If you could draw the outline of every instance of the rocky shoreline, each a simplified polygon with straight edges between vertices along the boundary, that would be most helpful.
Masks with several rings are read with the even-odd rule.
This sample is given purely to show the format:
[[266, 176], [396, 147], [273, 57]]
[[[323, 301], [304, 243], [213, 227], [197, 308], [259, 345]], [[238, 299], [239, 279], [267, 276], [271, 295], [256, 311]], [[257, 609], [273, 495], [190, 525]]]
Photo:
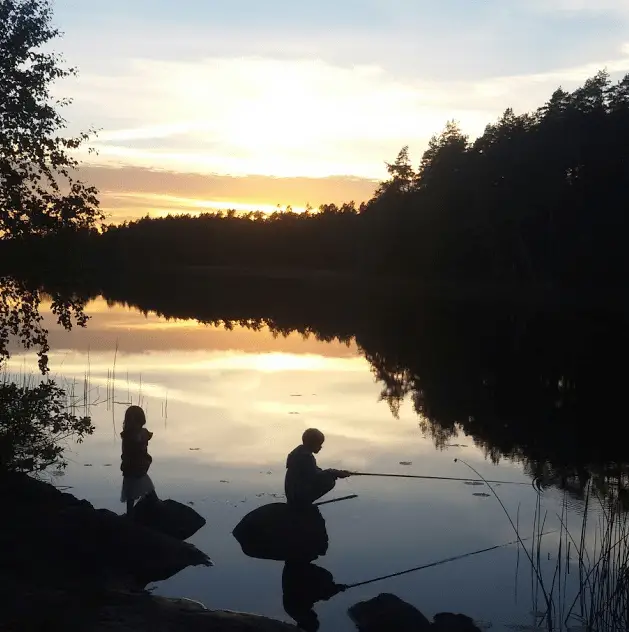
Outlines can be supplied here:
[[167, 579], [189, 566], [212, 565], [209, 557], [195, 546], [146, 527], [108, 510], [96, 509], [88, 502], [62, 492], [48, 484], [22, 475], [3, 475], [0, 479], [4, 516], [0, 524], [0, 590], [1, 598], [0, 629], [9, 632], [102, 632], [115, 630], [121, 632], [195, 632], [205, 630], [220, 632], [280, 632], [298, 629], [294, 626], [254, 615], [208, 610], [197, 602], [153, 596], [144, 589], [148, 583]]
[[[107, 510], [95, 509], [89, 502], [60, 491], [51, 485], [23, 475], [2, 475], [0, 481], [4, 513], [0, 526], [0, 631], [8, 632], [285, 632], [300, 630], [297, 626], [257, 615], [207, 609], [203, 604], [189, 600], [155, 596], [145, 590], [146, 584], [169, 578], [189, 566], [212, 565], [209, 557], [194, 546]], [[471, 619], [462, 615], [441, 614], [430, 623], [420, 611], [393, 595], [382, 594], [375, 598], [352, 606], [348, 614], [360, 632], [478, 632]]]

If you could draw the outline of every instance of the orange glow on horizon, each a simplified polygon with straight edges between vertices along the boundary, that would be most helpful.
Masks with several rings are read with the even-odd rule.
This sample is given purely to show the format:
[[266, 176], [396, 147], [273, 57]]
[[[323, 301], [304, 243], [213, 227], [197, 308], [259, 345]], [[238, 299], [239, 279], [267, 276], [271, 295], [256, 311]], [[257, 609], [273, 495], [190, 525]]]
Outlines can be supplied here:
[[[124, 204], [127, 200], [131, 202], [138, 201], [148, 204], [142, 208], [143, 216], [156, 217], [165, 217], [169, 215], [179, 215], [183, 214], [198, 215], [203, 213], [234, 210], [239, 214], [259, 211], [269, 215], [275, 212], [284, 212], [290, 208], [293, 212], [302, 213], [306, 211], [306, 206], [298, 206], [262, 203], [258, 203], [235, 201], [211, 200], [162, 194], [130, 193], [124, 192], [109, 196], [109, 200], [117, 200], [121, 202], [121, 207], [115, 209], [117, 215], [124, 211]], [[106, 214], [115, 210], [105, 203], [103, 210]], [[128, 211], [135, 210], [131, 203]]]

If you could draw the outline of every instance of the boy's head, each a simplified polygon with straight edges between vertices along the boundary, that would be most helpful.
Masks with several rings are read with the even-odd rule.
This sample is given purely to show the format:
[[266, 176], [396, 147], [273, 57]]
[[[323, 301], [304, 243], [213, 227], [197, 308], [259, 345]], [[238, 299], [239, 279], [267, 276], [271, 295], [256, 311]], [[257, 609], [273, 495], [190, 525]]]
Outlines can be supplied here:
[[325, 436], [323, 434], [320, 430], [314, 428], [310, 428], [305, 431], [302, 436], [302, 442], [304, 446], [314, 453], [318, 453], [320, 451], [325, 440]]

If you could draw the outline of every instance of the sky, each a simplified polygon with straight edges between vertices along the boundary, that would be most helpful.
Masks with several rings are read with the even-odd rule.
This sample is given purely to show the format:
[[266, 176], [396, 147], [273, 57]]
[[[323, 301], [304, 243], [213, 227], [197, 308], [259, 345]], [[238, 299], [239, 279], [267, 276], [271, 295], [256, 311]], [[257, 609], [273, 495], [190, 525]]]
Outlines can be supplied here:
[[617, 80], [629, 71], [629, 1], [623, 0], [321, 0], [315, 3], [274, 0], [54, 0], [55, 23], [64, 34], [55, 47], [80, 74], [56, 85], [57, 94], [74, 98], [65, 113], [71, 132], [96, 127], [99, 136], [91, 143], [98, 153], [84, 156], [84, 178], [100, 188], [103, 209], [111, 221], [222, 208], [273, 210], [278, 205], [299, 209], [307, 205], [368, 199], [402, 146], [408, 145], [417, 165], [430, 138], [454, 118], [472, 139], [509, 106], [522, 113], [540, 106], [558, 86], [572, 90], [603, 67]]

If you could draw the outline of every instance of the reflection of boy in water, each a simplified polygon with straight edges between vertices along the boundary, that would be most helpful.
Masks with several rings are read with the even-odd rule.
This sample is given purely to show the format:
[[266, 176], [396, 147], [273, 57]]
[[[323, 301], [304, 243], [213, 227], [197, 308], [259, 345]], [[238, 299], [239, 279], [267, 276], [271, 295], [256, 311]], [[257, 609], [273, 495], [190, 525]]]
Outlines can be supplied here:
[[319, 601], [326, 601], [345, 589], [344, 585], [336, 584], [331, 573], [325, 569], [314, 564], [297, 561], [286, 561], [282, 575], [283, 605], [286, 612], [305, 632], [314, 632], [319, 629], [319, 622], [313, 606]]
[[342, 470], [327, 469], [323, 470], [317, 466], [314, 455], [321, 451], [325, 438], [321, 431], [312, 428], [305, 431], [302, 436], [302, 444], [293, 450], [288, 456], [286, 464], [285, 491], [288, 504], [294, 506], [308, 506], [335, 487], [336, 479], [350, 476], [349, 472]]

